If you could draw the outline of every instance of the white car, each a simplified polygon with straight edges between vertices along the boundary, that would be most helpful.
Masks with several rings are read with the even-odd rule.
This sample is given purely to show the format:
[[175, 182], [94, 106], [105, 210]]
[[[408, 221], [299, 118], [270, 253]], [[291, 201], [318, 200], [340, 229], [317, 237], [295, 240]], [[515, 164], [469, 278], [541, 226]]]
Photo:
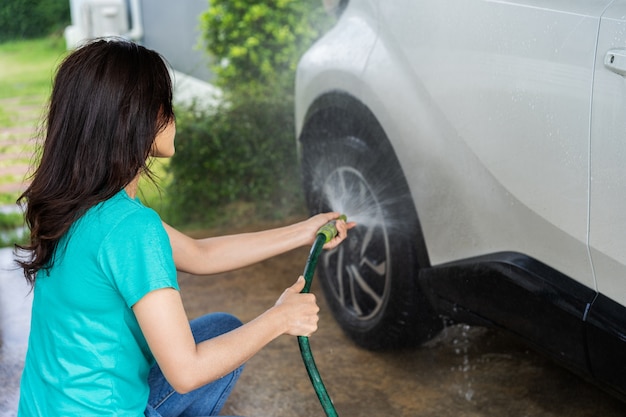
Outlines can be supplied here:
[[327, 300], [344, 331], [362, 346], [376, 349], [425, 342], [444, 326], [441, 317], [457, 322], [485, 325], [508, 330], [576, 372], [592, 378], [624, 399], [626, 391], [626, 0], [348, 0], [334, 28], [308, 50], [299, 63], [296, 86], [296, 122], [307, 202], [312, 212], [330, 209], [342, 211], [360, 224], [348, 241], [319, 260], [319, 274]]

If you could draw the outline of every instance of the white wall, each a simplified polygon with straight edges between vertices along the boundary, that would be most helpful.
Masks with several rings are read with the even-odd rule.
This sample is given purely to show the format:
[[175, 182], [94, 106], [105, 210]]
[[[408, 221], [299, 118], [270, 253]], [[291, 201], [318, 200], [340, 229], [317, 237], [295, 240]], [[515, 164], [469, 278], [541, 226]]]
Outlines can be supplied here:
[[199, 46], [201, 35], [199, 24], [200, 14], [207, 9], [209, 4], [208, 0], [185, 0], [181, 1], [161, 0], [141, 0], [141, 11], [144, 34], [142, 44], [161, 53], [169, 62], [174, 69], [204, 81], [211, 81], [213, 77], [208, 68], [210, 60], [204, 47]]

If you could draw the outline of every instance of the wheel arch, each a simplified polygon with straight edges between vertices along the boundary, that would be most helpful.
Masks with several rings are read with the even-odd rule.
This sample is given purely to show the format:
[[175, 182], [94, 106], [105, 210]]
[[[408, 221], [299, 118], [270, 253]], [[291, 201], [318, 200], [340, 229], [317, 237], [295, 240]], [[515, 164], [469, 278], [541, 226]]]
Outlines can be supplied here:
[[[354, 119], [359, 118], [368, 122], [375, 118], [373, 114], [365, 104], [357, 98], [346, 91], [340, 90], [332, 90], [320, 95], [312, 101], [308, 107], [302, 123], [302, 128], [298, 136], [298, 148], [300, 153], [301, 151], [303, 142], [310, 140], [323, 139], [328, 139], [311, 136], [310, 132], [325, 124], [328, 124], [335, 128], [342, 126], [341, 115], [352, 115]], [[343, 127], [348, 128], [343, 122]]]
[[[365, 103], [349, 93], [341, 90], [330, 90], [314, 99], [307, 109], [297, 141], [299, 160], [303, 160], [304, 145], [316, 141], [331, 140], [343, 135], [349, 135], [364, 141], [361, 145], [369, 147], [377, 158], [390, 158], [401, 172], [403, 181], [407, 181], [406, 176], [400, 163], [393, 145], [379, 120]], [[420, 267], [425, 268], [431, 266], [426, 243], [414, 199], [411, 195], [412, 207], [416, 220], [416, 239], [415, 246]], [[304, 178], [307, 173], [303, 173], [303, 184]]]

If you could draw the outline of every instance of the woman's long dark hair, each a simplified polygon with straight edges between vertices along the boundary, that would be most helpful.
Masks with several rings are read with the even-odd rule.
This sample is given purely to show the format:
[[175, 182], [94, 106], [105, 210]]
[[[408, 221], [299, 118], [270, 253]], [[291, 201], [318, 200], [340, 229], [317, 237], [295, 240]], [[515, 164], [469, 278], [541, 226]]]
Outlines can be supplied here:
[[59, 241], [75, 221], [91, 207], [111, 197], [125, 187], [140, 173], [150, 173], [146, 165], [156, 134], [175, 118], [172, 106], [172, 84], [166, 63], [158, 53], [128, 41], [119, 39], [100, 39], [91, 42], [71, 53], [60, 65], [55, 78], [46, 121], [40, 164], [32, 176], [32, 182], [17, 201], [26, 206], [25, 219], [30, 231], [30, 243], [17, 247], [17, 251], [28, 255], [18, 260], [28, 282], [34, 284], [38, 271], [50, 268]]

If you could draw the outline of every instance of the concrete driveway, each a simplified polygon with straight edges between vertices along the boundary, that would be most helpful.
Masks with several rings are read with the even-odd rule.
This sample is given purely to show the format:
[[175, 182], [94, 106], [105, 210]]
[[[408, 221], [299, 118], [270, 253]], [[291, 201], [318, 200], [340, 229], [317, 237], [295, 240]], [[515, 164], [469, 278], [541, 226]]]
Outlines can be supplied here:
[[[347, 339], [331, 317], [321, 294], [320, 330], [311, 337], [311, 345], [321, 375], [341, 417], [386, 416], [411, 417], [559, 417], [624, 416], [626, 405], [534, 352], [508, 335], [487, 329], [460, 325], [449, 327], [428, 346], [405, 351], [371, 352], [356, 347]], [[295, 338], [285, 336], [276, 340], [251, 360], [223, 411], [225, 415], [268, 417], [319, 416], [324, 414], [306, 374]], [[229, 311], [247, 322], [271, 306], [282, 291], [301, 274], [309, 249], [303, 248], [251, 267], [210, 277], [200, 277], [180, 273], [179, 278], [183, 298], [190, 318], [212, 311]], [[11, 249], [1, 249], [0, 257], [0, 417], [14, 417], [18, 396], [18, 388], [29, 323], [29, 290], [20, 272], [11, 268], [12, 258]], [[319, 294], [319, 288], [314, 281], [313, 292]]]

